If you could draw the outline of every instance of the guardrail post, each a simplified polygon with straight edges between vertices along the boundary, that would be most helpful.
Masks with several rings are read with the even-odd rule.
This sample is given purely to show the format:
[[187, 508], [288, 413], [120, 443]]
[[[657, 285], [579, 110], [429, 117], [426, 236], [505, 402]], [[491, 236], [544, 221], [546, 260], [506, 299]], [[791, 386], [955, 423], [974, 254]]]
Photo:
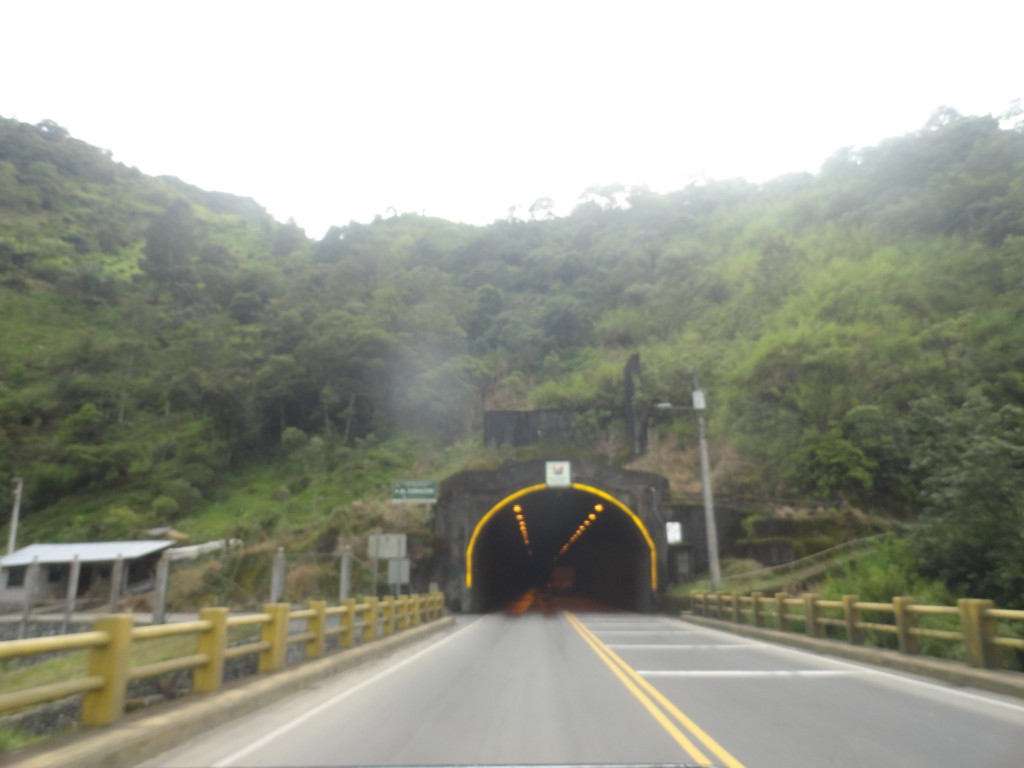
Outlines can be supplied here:
[[411, 610], [412, 611], [411, 624], [414, 627], [421, 625], [421, 598], [419, 594], [410, 596]]
[[845, 629], [848, 643], [859, 645], [863, 643], [863, 637], [858, 625], [860, 621], [860, 612], [857, 606], [858, 596], [854, 595], [844, 595], [842, 599], [844, 615]]
[[433, 592], [433, 608], [431, 617], [433, 621], [444, 616], [444, 594], [439, 591]]
[[756, 627], [764, 627], [764, 620], [761, 608], [761, 601], [763, 596], [761, 592], [754, 592], [751, 594], [752, 602], [752, 606], [753, 622]]
[[362, 636], [363, 643], [374, 641], [377, 637], [378, 613], [378, 598], [369, 596], [366, 600], [367, 607], [366, 611], [365, 624]]
[[270, 643], [270, 648], [260, 652], [258, 664], [258, 672], [262, 673], [280, 670], [284, 667], [286, 658], [289, 623], [289, 610], [290, 606], [286, 603], [268, 603], [263, 606], [271, 621], [262, 626], [261, 640]]
[[394, 633], [395, 629], [395, 600], [393, 596], [386, 596], [382, 601], [382, 624], [384, 636], [388, 636]]
[[87, 675], [103, 677], [104, 683], [103, 688], [85, 694], [82, 704], [81, 717], [82, 724], [88, 726], [103, 726], [111, 724], [123, 716], [126, 690], [130, 665], [133, 619], [132, 614], [117, 614], [98, 617], [94, 622], [94, 630], [107, 633], [109, 639], [107, 643], [90, 651]]
[[401, 631], [407, 628], [407, 624], [408, 614], [407, 610], [408, 604], [407, 597], [404, 595], [400, 595], [396, 600], [396, 631]]
[[810, 637], [820, 637], [820, 626], [818, 622], [818, 614], [817, 595], [813, 593], [806, 593], [803, 597], [804, 605], [804, 611], [805, 633]]
[[314, 638], [308, 641], [306, 647], [306, 658], [311, 659], [319, 658], [324, 655], [325, 649], [326, 601], [320, 600], [310, 600], [308, 607], [317, 613], [307, 620], [307, 632], [314, 634]]
[[964, 598], [958, 601], [968, 661], [972, 666], [983, 668], [995, 667], [997, 660], [990, 639], [997, 634], [997, 624], [995, 620], [985, 616], [985, 612], [995, 607], [995, 603], [990, 600]]
[[346, 598], [343, 602], [344, 610], [340, 617], [340, 623], [343, 628], [339, 638], [339, 647], [343, 649], [349, 649], [355, 646], [355, 634], [356, 602], [354, 598]]
[[211, 629], [199, 634], [197, 638], [197, 653], [206, 655], [210, 658], [206, 665], [195, 669], [193, 675], [193, 690], [198, 693], [207, 693], [215, 691], [221, 687], [223, 680], [224, 659], [228, 630], [228, 609], [224, 607], [207, 607], [201, 609], [199, 616], [201, 620], [210, 621]]
[[898, 648], [901, 653], [908, 654], [916, 654], [918, 650], [917, 637], [912, 633], [915, 623], [915, 615], [912, 611], [913, 599], [905, 596], [895, 596], [893, 600], [894, 619], [897, 632]]
[[736, 623], [742, 623], [742, 613], [741, 609], [740, 592], [734, 591], [731, 593], [733, 621]]
[[786, 597], [786, 593], [782, 592], [778, 592], [775, 596], [776, 608], [776, 613], [778, 624], [778, 628], [782, 631], [788, 631], [788, 625], [786, 621], [786, 605], [785, 601]]

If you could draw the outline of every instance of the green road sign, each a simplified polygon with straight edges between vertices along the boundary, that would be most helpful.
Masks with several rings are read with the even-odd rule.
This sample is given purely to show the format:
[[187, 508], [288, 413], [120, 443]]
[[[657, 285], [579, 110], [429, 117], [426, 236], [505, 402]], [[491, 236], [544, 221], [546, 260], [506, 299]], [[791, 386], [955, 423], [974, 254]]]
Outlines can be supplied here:
[[391, 495], [391, 503], [426, 503], [431, 504], [437, 502], [437, 485], [435, 481], [417, 480], [410, 481], [399, 481], [392, 486]]

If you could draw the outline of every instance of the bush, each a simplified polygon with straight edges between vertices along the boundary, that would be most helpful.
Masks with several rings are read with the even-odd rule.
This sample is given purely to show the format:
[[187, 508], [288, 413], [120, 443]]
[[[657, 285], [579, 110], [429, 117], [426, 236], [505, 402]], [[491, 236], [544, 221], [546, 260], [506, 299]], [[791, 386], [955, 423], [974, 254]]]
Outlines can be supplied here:
[[167, 521], [172, 521], [178, 518], [180, 508], [178, 502], [169, 496], [165, 495], [160, 495], [152, 503], [151, 507], [155, 516], [162, 522]]

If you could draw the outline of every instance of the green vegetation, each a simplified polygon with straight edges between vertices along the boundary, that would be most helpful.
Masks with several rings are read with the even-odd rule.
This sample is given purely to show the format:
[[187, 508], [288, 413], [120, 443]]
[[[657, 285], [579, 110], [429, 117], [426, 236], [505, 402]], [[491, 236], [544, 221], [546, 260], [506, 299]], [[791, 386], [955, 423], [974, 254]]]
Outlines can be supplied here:
[[695, 371], [708, 391], [718, 493], [774, 498], [916, 523], [903, 557], [910, 573], [960, 594], [985, 595], [1008, 607], [1024, 607], [1024, 271], [1024, 130], [989, 117], [966, 117], [941, 109], [921, 131], [866, 148], [840, 150], [814, 175], [798, 173], [759, 186], [735, 179], [701, 183], [664, 195], [615, 185], [590, 189], [570, 216], [515, 219], [474, 227], [408, 214], [337, 227], [314, 243], [293, 223], [276, 223], [252, 200], [196, 189], [174, 178], [147, 178], [48, 122], [35, 126], [0, 119], [0, 476], [26, 478], [22, 541], [122, 536], [149, 525], [171, 524], [199, 539], [237, 535], [253, 547], [281, 543], [307, 551], [331, 551], [336, 540], [381, 525], [387, 485], [400, 476], [442, 477], [458, 469], [496, 464], [516, 454], [479, 448], [482, 408], [560, 407], [574, 412], [575, 450], [619, 463], [632, 459], [622, 416], [622, 371], [630, 355], [640, 353], [637, 420], [688, 448], [694, 426], [653, 409], [659, 400], [685, 401]]
[[44, 736], [27, 733], [22, 729], [10, 727], [0, 727], [0, 753], [8, 752], [25, 747], [44, 738]]

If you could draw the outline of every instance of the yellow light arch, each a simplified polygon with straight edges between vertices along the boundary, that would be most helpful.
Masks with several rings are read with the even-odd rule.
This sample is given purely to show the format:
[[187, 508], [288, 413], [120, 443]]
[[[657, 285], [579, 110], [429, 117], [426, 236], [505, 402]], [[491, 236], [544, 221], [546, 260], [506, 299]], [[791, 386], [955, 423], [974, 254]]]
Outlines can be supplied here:
[[[504, 498], [490, 509], [478, 522], [470, 538], [466, 552], [466, 587], [472, 588], [473, 555], [476, 541], [480, 533], [493, 516], [500, 510], [509, 504], [529, 494], [548, 489], [547, 484], [536, 484], [522, 489]], [[650, 559], [651, 583], [652, 589], [657, 589], [657, 558], [655, 546], [645, 526], [638, 516], [628, 507], [611, 495], [592, 486], [573, 482], [571, 488], [597, 496], [613, 504], [629, 517], [641, 533], [649, 549]]]

